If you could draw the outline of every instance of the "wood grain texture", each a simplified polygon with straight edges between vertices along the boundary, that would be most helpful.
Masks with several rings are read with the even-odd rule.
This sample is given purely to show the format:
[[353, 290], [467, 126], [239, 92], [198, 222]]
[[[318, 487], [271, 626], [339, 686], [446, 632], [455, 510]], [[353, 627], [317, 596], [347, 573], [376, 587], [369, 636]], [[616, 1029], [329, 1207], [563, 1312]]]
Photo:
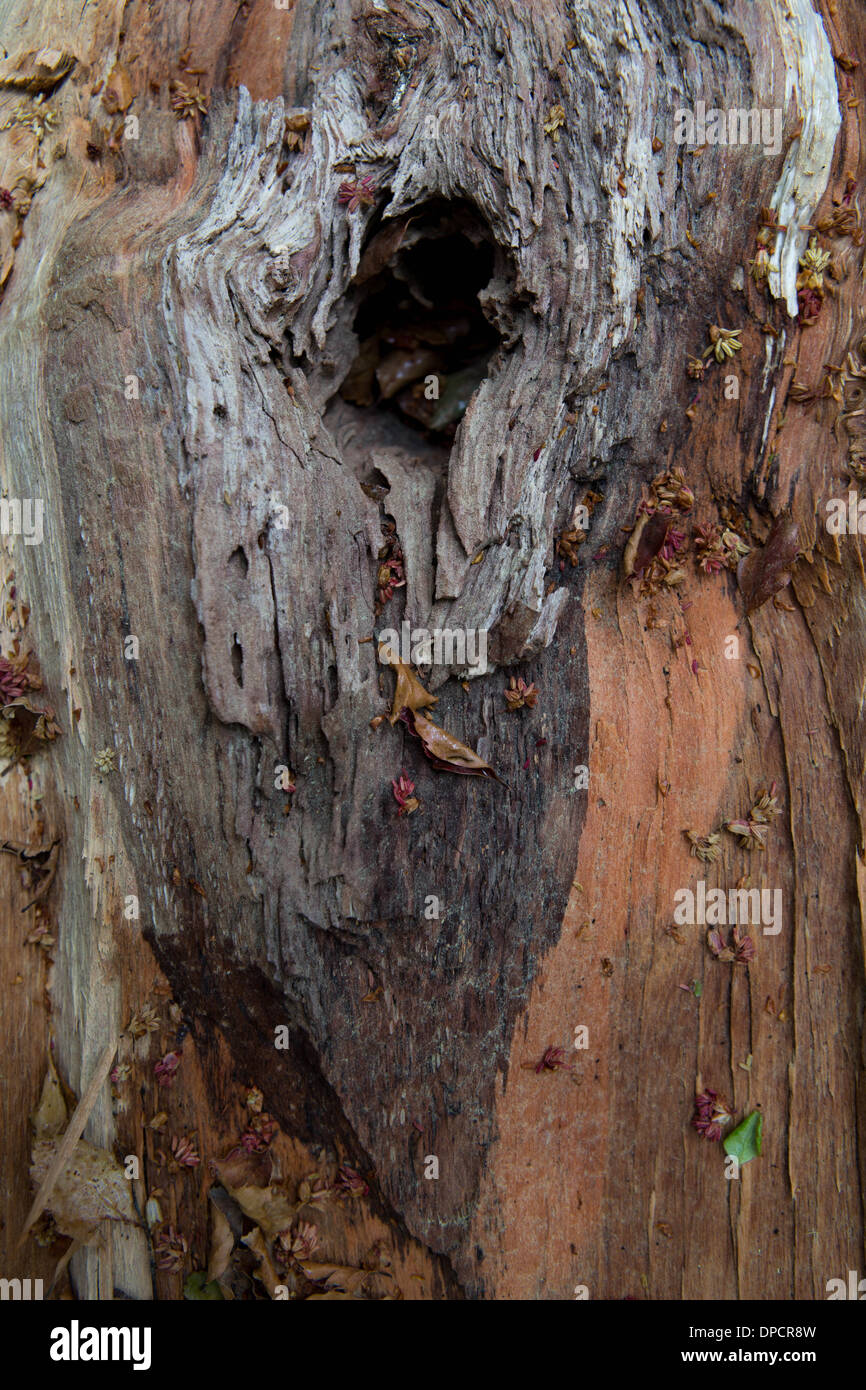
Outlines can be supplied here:
[[[3, 836], [32, 836], [35, 795], [64, 852], [50, 901], [58, 924], [49, 1020], [64, 1081], [79, 1094], [99, 1053], [163, 978], [190, 1033], [171, 1114], [214, 1156], [236, 1137], [242, 1086], [256, 1082], [284, 1130], [286, 1173], [344, 1158], [370, 1178], [372, 1195], [331, 1232], [344, 1259], [388, 1233], [404, 1297], [567, 1298], [582, 1283], [594, 1298], [812, 1298], [862, 1258], [863, 700], [866, 678], [862, 539], [825, 534], [822, 499], [847, 494], [846, 443], [827, 404], [808, 409], [786, 396], [793, 381], [815, 383], [863, 337], [863, 248], [839, 238], [840, 281], [813, 328], [800, 329], [785, 310], [807, 230], [861, 174], [862, 73], [834, 69], [833, 54], [863, 50], [863, 17], [855, 0], [820, 6], [639, 0], [589, 5], [440, 2], [143, 5], [30, 8], [3, 0], [9, 72], [46, 47], [75, 56], [49, 99], [60, 120], [27, 155], [32, 205], [0, 228], [8, 272], [0, 312], [3, 483], [10, 495], [46, 498], [44, 544], [14, 547], [15, 577], [63, 738], [5, 783]], [[360, 256], [381, 224], [454, 216], [488, 247], [493, 272], [480, 300], [501, 344], [448, 450], [336, 395], [356, 353]], [[677, 605], [664, 599], [657, 627], [619, 571], [624, 534], [650, 478], [673, 465], [685, 471], [701, 521], [735, 507], [759, 544], [783, 509], [798, 520], [803, 546], [785, 610], [769, 604], [746, 619], [733, 577], [688, 575], [688, 622], [698, 674], [671, 640]], [[436, 719], [493, 764], [509, 787], [434, 772], [398, 726], [368, 727], [392, 697], [372, 636], [405, 616], [415, 625], [489, 632], [492, 669], [461, 685], [457, 666], [437, 676]], [[675, 892], [703, 877], [728, 888], [751, 869], [784, 894], [784, 925], [746, 970], [713, 962], [698, 926], [669, 937]], [[688, 1128], [697, 1077], [765, 1116], [765, 1157], [726, 1184], [721, 1157]], [[9, 1017], [27, 1036], [27, 1067], [8, 1081], [4, 1131], [15, 1134], [12, 1238], [28, 1207], [24, 1118], [40, 1091], [48, 1035], [28, 946], [28, 1008]], [[677, 146], [674, 113], [699, 101], [784, 112], [781, 150]], [[718, 865], [697, 864], [682, 833], [741, 815], [773, 779], [785, 809], [758, 868], [730, 837]], [[151, 1296], [154, 1276], [142, 1233], [72, 1262], [81, 1296]], [[759, 212], [809, 163], [771, 297], [748, 278]], [[135, 1058], [144, 1089], [118, 1117], [106, 1096], [85, 1137], [142, 1154], [156, 1052]], [[375, 577], [383, 514], [395, 519], [409, 582], [377, 618]], [[743, 329], [743, 352], [697, 385], [684, 374], [685, 355], [703, 352], [710, 322]], [[602, 494], [576, 568], [560, 567], [554, 540], [590, 487]], [[200, 1256], [208, 1238], [205, 1170], [169, 1199]], [[531, 1070], [547, 1046], [569, 1048], [577, 1024], [591, 1031], [572, 1076]], [[118, 63], [127, 74], [139, 138], [127, 138], [103, 91]], [[338, 199], [347, 159], [376, 185], [375, 204], [351, 211]], [[542, 689], [536, 710], [510, 713], [502, 694], [512, 669]], [[208, 111], [180, 121], [169, 102], [178, 81], [201, 87]], [[405, 767], [424, 810], [399, 820], [389, 784]], [[300, 149], [285, 144], [286, 114], [311, 115]], [[15, 129], [0, 134], [0, 172], [16, 159]], [[0, 125], [22, 95], [0, 79]], [[567, 113], [557, 144], [543, 128], [554, 104]], [[140, 897], [141, 926], [122, 917], [125, 895]], [[277, 766], [291, 768], [294, 795], [274, 789]], [[92, 760], [107, 747], [118, 771], [99, 776]], [[424, 1181], [424, 1155], [439, 1156], [440, 1180]], [[159, 1275], [157, 1296], [178, 1297], [178, 1283]], [[739, 400], [722, 394], [727, 371], [739, 377]], [[272, 1047], [279, 1024], [292, 1033], [288, 1052]], [[575, 790], [577, 764], [590, 767], [589, 791]]]

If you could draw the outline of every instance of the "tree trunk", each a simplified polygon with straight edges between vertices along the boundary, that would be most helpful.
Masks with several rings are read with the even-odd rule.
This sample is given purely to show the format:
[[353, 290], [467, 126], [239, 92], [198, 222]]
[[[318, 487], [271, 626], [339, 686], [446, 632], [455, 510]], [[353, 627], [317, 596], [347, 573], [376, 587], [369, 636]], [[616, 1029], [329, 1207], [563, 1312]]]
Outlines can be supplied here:
[[[137, 1207], [158, 1192], [155, 1224], [110, 1221], [70, 1262], [78, 1297], [179, 1298], [189, 1273], [207, 1268], [217, 1187], [269, 1186], [293, 1203], [310, 1172], [338, 1190], [296, 1213], [318, 1225], [318, 1259], [360, 1268], [376, 1241], [390, 1271], [347, 1287], [367, 1297], [529, 1299], [814, 1298], [863, 1259], [862, 1069], [866, 634], [862, 537], [828, 531], [828, 504], [864, 478], [858, 431], [866, 350], [860, 206], [863, 16], [856, 0], [595, 0], [587, 5], [421, 0], [164, 4], [2, 0], [0, 211], [3, 484], [7, 498], [43, 500], [44, 535], [7, 537], [5, 653], [30, 651], [60, 736], [29, 744], [4, 778], [2, 836], [31, 848], [60, 840], [57, 874], [40, 903], [22, 915], [21, 854], [7, 853], [5, 1083], [7, 1270], [50, 1277], [71, 1236], [61, 1220], [12, 1254], [31, 1199], [29, 1126], [51, 1047], [71, 1107], [110, 1043], [120, 1065], [89, 1118], [88, 1142], [138, 1160]], [[487, 665], [452, 654], [419, 675], [438, 702], [423, 712], [488, 762], [503, 782], [441, 770], [391, 709], [395, 682], [377, 639], [403, 625], [487, 640]], [[748, 927], [755, 957], [731, 963], [677, 907], [696, 885], [781, 891], [782, 917]], [[691, 1125], [696, 1091], [724, 1094], [734, 1120], [763, 1115], [763, 1153], [738, 1172]], [[223, 1296], [262, 1296], [269, 1283], [237, 1250]], [[167, 1159], [172, 1139], [194, 1135], [203, 1162], [185, 1173]], [[778, 582], [763, 549], [779, 517], [791, 541]], [[766, 794], [778, 803], [745, 836], [726, 831]], [[258, 1144], [256, 1179], [212, 1165]], [[510, 678], [538, 686], [538, 703], [510, 709]], [[641, 544], [622, 560], [630, 527], [656, 507]], [[421, 806], [399, 806], [391, 785], [404, 772]], [[132, 1038], [128, 1022], [150, 1006], [159, 1027]], [[251, 1085], [281, 1129], [263, 1136]], [[171, 1051], [182, 1057], [174, 1079], [154, 1066]]]

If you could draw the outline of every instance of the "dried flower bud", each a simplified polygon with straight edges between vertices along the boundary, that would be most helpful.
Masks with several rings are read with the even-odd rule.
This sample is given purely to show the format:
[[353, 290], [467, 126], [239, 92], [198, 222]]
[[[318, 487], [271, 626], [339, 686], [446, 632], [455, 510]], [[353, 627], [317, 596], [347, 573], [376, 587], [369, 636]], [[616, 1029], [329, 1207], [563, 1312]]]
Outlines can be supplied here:
[[733, 937], [735, 952], [735, 962], [739, 964], [746, 964], [754, 958], [756, 953], [754, 943], [748, 935], [741, 938], [738, 925], [733, 927]]
[[564, 530], [558, 537], [556, 547], [557, 554], [561, 557], [568, 560], [573, 567], [577, 565], [579, 547], [586, 541], [587, 531], [580, 529], [575, 528]]
[[776, 795], [776, 783], [773, 781], [768, 791], [760, 792], [747, 818], [726, 822], [725, 827], [729, 832], [738, 836], [741, 847], [765, 849], [767, 832], [772, 820], [781, 812]]
[[827, 268], [831, 260], [831, 253], [821, 250], [818, 245], [817, 238], [812, 237], [805, 253], [800, 259], [799, 263], [801, 270], [797, 278], [796, 285], [797, 290], [806, 288], [816, 290], [821, 288], [823, 284], [823, 273]]
[[353, 179], [345, 180], [341, 183], [338, 192], [338, 201], [346, 206], [350, 213], [354, 212], [361, 206], [374, 206], [376, 202], [376, 186], [372, 176], [367, 176], [358, 181]]
[[799, 308], [798, 318], [801, 326], [810, 326], [816, 322], [820, 314], [824, 300], [824, 293], [822, 289], [809, 286], [804, 286], [797, 291], [798, 304]]
[[180, 1065], [181, 1057], [175, 1052], [168, 1052], [155, 1064], [154, 1071], [160, 1085], [166, 1086], [171, 1084]]
[[23, 696], [30, 690], [40, 690], [42, 681], [35, 672], [29, 671], [30, 653], [21, 654], [18, 650], [16, 642], [9, 656], [0, 656], [0, 704], [5, 705]]
[[199, 1165], [201, 1161], [192, 1139], [186, 1136], [174, 1136], [171, 1141], [171, 1153], [175, 1164], [182, 1168], [193, 1168]]
[[188, 1253], [189, 1247], [185, 1237], [170, 1226], [159, 1233], [154, 1243], [154, 1249], [156, 1256], [157, 1268], [166, 1272], [175, 1273], [181, 1272], [186, 1254]]
[[566, 1060], [566, 1054], [563, 1048], [556, 1046], [549, 1046], [536, 1063], [526, 1062], [521, 1064], [524, 1070], [532, 1070], [537, 1074], [547, 1071], [572, 1070], [572, 1064]]
[[207, 99], [197, 86], [187, 87], [181, 80], [174, 83], [174, 92], [171, 99], [171, 105], [178, 120], [186, 119], [198, 113], [207, 114]]
[[395, 799], [399, 807], [398, 816], [411, 814], [420, 807], [420, 802], [413, 794], [416, 786], [402, 771], [398, 780], [392, 780], [392, 788]]
[[521, 678], [510, 677], [509, 686], [504, 693], [505, 699], [510, 711], [515, 711], [521, 707], [534, 708], [538, 697], [539, 692], [534, 683], [528, 684]]
[[544, 124], [543, 128], [545, 133], [552, 136], [554, 143], [559, 143], [559, 129], [565, 125], [566, 115], [564, 108], [560, 104], [556, 104], [550, 110], [547, 120]]
[[734, 962], [735, 957], [735, 953], [733, 949], [727, 945], [721, 933], [717, 929], [707, 933], [707, 943], [712, 954], [719, 960], [726, 963]]
[[703, 862], [708, 863], [716, 862], [720, 856], [721, 852], [719, 843], [721, 839], [720, 833], [716, 832], [703, 836], [692, 830], [685, 830], [684, 833], [691, 843], [691, 854]]
[[364, 1196], [370, 1191], [368, 1185], [357, 1171], [348, 1165], [344, 1164], [339, 1167], [334, 1186], [334, 1190], [340, 1195]]
[[727, 1102], [714, 1090], [707, 1088], [707, 1090], [695, 1096], [695, 1114], [691, 1123], [701, 1135], [710, 1142], [719, 1142], [722, 1136], [722, 1127], [733, 1120]]
[[710, 325], [708, 332], [710, 345], [703, 353], [704, 358], [713, 355], [718, 363], [722, 363], [743, 348], [739, 338], [743, 329], [732, 330], [723, 328], [716, 325]]
[[749, 273], [759, 287], [768, 281], [770, 267], [770, 255], [765, 246], [759, 246], [754, 259], [749, 262]]
[[116, 755], [113, 749], [104, 748], [95, 755], [94, 760], [94, 766], [97, 771], [102, 774], [107, 774], [116, 770]]

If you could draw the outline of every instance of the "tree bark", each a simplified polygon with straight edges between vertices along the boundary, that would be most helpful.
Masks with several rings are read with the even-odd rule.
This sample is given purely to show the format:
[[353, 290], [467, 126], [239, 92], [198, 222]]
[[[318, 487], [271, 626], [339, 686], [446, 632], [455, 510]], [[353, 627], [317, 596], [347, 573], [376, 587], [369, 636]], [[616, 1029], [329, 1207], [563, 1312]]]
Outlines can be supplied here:
[[[14, 1245], [30, 1200], [28, 1115], [38, 1098], [50, 1045], [69, 1092], [83, 1093], [98, 1055], [150, 1003], [161, 1028], [127, 1046], [130, 1071], [102, 1095], [85, 1137], [142, 1161], [138, 1206], [158, 1188], [164, 1217], [188, 1243], [181, 1269], [154, 1271], [153, 1232], [114, 1223], [70, 1265], [79, 1297], [180, 1298], [185, 1275], [208, 1264], [211, 1165], [237, 1144], [251, 1084], [281, 1128], [273, 1183], [292, 1193], [307, 1173], [349, 1165], [370, 1191], [330, 1205], [319, 1238], [328, 1260], [357, 1265], [374, 1240], [389, 1247], [392, 1292], [408, 1298], [699, 1298], [815, 1298], [863, 1259], [862, 1068], [866, 636], [862, 536], [827, 532], [826, 501], [857, 491], [864, 299], [861, 144], [863, 17], [856, 0], [617, 0], [536, 6], [479, 0], [165, 5], [2, 1], [0, 180], [14, 202], [0, 213], [3, 483], [7, 497], [44, 500], [43, 544], [8, 538], [6, 636], [34, 654], [61, 733], [6, 774], [1, 835], [32, 846], [60, 837], [60, 864], [46, 899], [54, 945], [25, 944], [17, 885], [5, 915], [7, 1026], [23, 1060], [5, 1079], [3, 1123], [10, 1177], [5, 1230]], [[340, 395], [383, 284], [450, 314], [474, 264], [486, 266], [476, 301], [497, 342], [453, 438]], [[675, 468], [695, 495], [687, 524], [728, 526], [759, 552], [779, 516], [797, 523], [799, 556], [785, 594], [749, 613], [734, 571], [702, 572], [691, 548], [682, 585], [649, 596], [623, 574], [623, 546], [656, 477]], [[457, 660], [431, 672], [435, 721], [491, 763], [506, 785], [435, 769], [401, 723], [369, 724], [390, 709], [395, 683], [375, 639], [402, 624], [486, 634], [490, 661], [482, 675]], [[752, 930], [757, 955], [746, 965], [712, 959], [704, 925], [674, 925], [677, 892], [706, 886], [781, 889], [782, 931]], [[726, 1182], [724, 1158], [690, 1127], [695, 1094], [708, 1086], [726, 1095], [736, 1119], [761, 1110], [764, 1155]], [[676, 137], [699, 105], [780, 114], [779, 137], [728, 145]], [[706, 836], [742, 816], [774, 782], [781, 811], [759, 852], [722, 830], [718, 860], [694, 858], [684, 830]], [[195, 1130], [204, 1162], [191, 1176], [160, 1166], [151, 1116], [168, 1110], [161, 1141]], [[812, 236], [833, 255], [809, 324], [802, 262]], [[396, 536], [406, 581], [383, 605], [378, 569]], [[540, 688], [536, 707], [510, 711], [503, 694], [512, 675]], [[741, 330], [740, 350], [714, 361], [712, 325]], [[421, 808], [400, 816], [390, 784], [405, 771]], [[590, 529], [570, 564], [567, 536], [589, 494]], [[153, 1064], [170, 1049], [183, 1058], [171, 1088], [159, 1087]], [[16, 1257], [28, 1275], [57, 1261], [31, 1243]], [[770, 221], [768, 282], [749, 272]]]

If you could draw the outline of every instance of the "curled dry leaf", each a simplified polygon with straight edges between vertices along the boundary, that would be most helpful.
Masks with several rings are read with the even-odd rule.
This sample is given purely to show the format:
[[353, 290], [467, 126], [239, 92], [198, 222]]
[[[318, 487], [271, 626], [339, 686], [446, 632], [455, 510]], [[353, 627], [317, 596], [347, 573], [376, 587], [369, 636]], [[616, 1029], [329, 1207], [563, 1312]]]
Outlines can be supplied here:
[[49, 1053], [47, 1070], [37, 1108], [31, 1116], [35, 1140], [40, 1141], [49, 1140], [61, 1134], [65, 1128], [67, 1120], [67, 1109], [60, 1081], [52, 1058]]
[[436, 769], [467, 775], [481, 776], [507, 785], [490, 766], [473, 751], [445, 730], [436, 725], [416, 710], [406, 707], [400, 712], [400, 717], [412, 734], [420, 739], [424, 753]]
[[790, 581], [792, 567], [798, 555], [799, 543], [799, 527], [788, 515], [783, 514], [775, 522], [765, 545], [751, 552], [740, 561], [737, 570], [739, 586], [744, 596], [747, 614], [753, 612], [782, 590]]
[[234, 1188], [226, 1187], [230, 1194], [238, 1204], [244, 1213], [259, 1226], [266, 1237], [271, 1240], [293, 1223], [298, 1210], [298, 1204], [290, 1202], [284, 1193], [273, 1187], [244, 1187]]
[[[121, 1212], [124, 1200], [130, 1210], [129, 1184], [111, 1156], [82, 1142], [81, 1136], [107, 1078], [117, 1050], [116, 1037], [104, 1049], [92, 1073], [90, 1080], [63, 1133], [45, 1137], [44, 1118], [39, 1112], [33, 1117], [35, 1130], [31, 1172], [38, 1189], [23, 1226], [16, 1248], [20, 1248], [34, 1224], [46, 1210], [52, 1211], [58, 1229], [83, 1243], [95, 1232], [88, 1223], [88, 1215], [76, 1209], [76, 1193], [81, 1197], [77, 1207], [87, 1207], [98, 1199], [98, 1174], [93, 1156], [104, 1159], [115, 1176], [121, 1176]], [[106, 1192], [106, 1206], [116, 1208], [110, 1192]], [[110, 1211], [102, 1211], [96, 1221], [111, 1215]], [[46, 1094], [56, 1095], [52, 1081]], [[115, 1215], [115, 1219], [135, 1219], [134, 1216]], [[60, 1224], [65, 1214], [68, 1219], [66, 1225]]]
[[406, 217], [399, 220], [386, 223], [378, 233], [373, 237], [361, 256], [355, 278], [355, 283], [359, 285], [371, 279], [385, 268], [399, 249], [404, 239], [412, 218]]
[[661, 550], [673, 519], [672, 515], [659, 512], [652, 513], [642, 512], [632, 531], [623, 553], [623, 569], [626, 578], [639, 577]]
[[269, 1182], [273, 1166], [273, 1162], [267, 1150], [251, 1151], [241, 1146], [237, 1146], [223, 1159], [213, 1161], [212, 1166], [214, 1171], [228, 1191], [233, 1194], [236, 1189], [265, 1189]]
[[438, 697], [432, 694], [425, 689], [410, 666], [402, 661], [386, 643], [380, 643], [378, 650], [379, 661], [395, 670], [397, 679], [391, 714], [389, 718], [392, 725], [396, 722], [404, 708], [414, 711], [431, 706], [437, 702]]
[[[63, 1234], [86, 1243], [98, 1234], [100, 1223], [106, 1219], [135, 1223], [137, 1218], [131, 1201], [131, 1185], [111, 1152], [94, 1147], [83, 1140], [78, 1140], [67, 1163], [54, 1184], [47, 1204], [58, 1230]], [[30, 1173], [35, 1185], [39, 1186], [49, 1170], [58, 1150], [59, 1141], [56, 1137], [36, 1141], [33, 1147]]]
[[411, 325], [411, 331], [414, 337], [421, 341], [435, 346], [452, 345], [471, 334], [472, 325], [469, 316], [451, 312], [444, 316], [418, 320]]
[[375, 374], [383, 400], [394, 396], [408, 384], [430, 374], [436, 373], [441, 365], [441, 357], [431, 347], [419, 346], [413, 349], [396, 349], [388, 354], [379, 364]]
[[424, 429], [431, 429], [433, 416], [437, 406], [436, 400], [427, 398], [427, 388], [424, 381], [418, 380], [400, 392], [396, 398], [396, 402], [403, 414], [421, 424]]
[[323, 1262], [299, 1261], [306, 1276], [328, 1293], [333, 1293], [339, 1290], [348, 1295], [353, 1295], [370, 1275], [371, 1271], [364, 1268]]
[[242, 1243], [250, 1249], [257, 1258], [259, 1262], [254, 1272], [255, 1276], [264, 1286], [271, 1298], [275, 1297], [276, 1288], [285, 1282], [275, 1266], [268, 1243], [260, 1227], [255, 1227], [253, 1231], [242, 1239]]

